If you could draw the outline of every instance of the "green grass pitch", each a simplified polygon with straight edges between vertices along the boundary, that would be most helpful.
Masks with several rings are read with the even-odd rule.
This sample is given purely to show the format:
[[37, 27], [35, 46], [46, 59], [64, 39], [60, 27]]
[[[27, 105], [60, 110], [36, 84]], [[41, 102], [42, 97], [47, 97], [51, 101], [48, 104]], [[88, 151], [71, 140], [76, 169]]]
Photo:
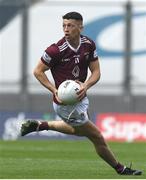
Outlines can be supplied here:
[[7, 141], [0, 141], [0, 179], [146, 179], [146, 143], [109, 143], [109, 145], [113, 151], [120, 161], [127, 165], [131, 162], [133, 163], [133, 168], [137, 168], [143, 170], [143, 176], [123, 176], [117, 175], [115, 171], [101, 159], [96, 154], [94, 148], [91, 143], [87, 140], [49, 140], [29, 140]]

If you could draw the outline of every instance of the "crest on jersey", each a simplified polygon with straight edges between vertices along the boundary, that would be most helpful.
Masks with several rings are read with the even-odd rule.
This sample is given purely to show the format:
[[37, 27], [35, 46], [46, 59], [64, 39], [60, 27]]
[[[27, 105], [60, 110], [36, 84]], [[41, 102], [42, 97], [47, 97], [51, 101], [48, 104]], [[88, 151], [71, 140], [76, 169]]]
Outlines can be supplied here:
[[79, 74], [80, 70], [78, 65], [76, 65], [73, 70], [72, 73], [75, 78], [79, 77]]
[[74, 56], [74, 60], [75, 64], [78, 64], [80, 61], [79, 57], [80, 59], [80, 55], [74, 55], [73, 58]]

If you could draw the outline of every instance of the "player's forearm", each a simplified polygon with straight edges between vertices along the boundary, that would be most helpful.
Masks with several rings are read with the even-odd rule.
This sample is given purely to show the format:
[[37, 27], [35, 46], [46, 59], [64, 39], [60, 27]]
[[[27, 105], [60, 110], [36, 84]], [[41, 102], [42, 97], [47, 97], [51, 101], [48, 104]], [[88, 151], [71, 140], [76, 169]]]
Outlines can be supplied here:
[[54, 93], [56, 89], [54, 85], [49, 81], [45, 73], [43, 72], [38, 72], [34, 71], [34, 75], [39, 82], [46, 88], [53, 93]]
[[100, 72], [96, 71], [95, 72], [94, 71], [85, 83], [87, 88], [88, 89], [98, 82], [100, 78]]

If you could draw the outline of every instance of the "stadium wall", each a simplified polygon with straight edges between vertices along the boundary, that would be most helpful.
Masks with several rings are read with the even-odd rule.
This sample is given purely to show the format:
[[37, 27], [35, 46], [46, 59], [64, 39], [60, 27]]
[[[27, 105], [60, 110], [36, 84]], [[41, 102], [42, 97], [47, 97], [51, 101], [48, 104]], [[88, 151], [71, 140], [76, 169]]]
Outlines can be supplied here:
[[[110, 123], [111, 117], [108, 113], [118, 113], [118, 115], [112, 115], [112, 119], [118, 121], [118, 117], [123, 121], [129, 117], [125, 114], [132, 114], [131, 118], [138, 117], [134, 122], [145, 118], [146, 108], [146, 73], [145, 69], [146, 65], [146, 33], [145, 29], [146, 11], [146, 5], [145, 1], [129, 1], [125, 0], [117, 1], [110, 1], [106, 2], [97, 0], [89, 2], [85, 0], [76, 0], [72, 1], [64, 0], [52, 1], [48, 0], [44, 1], [38, 1], [30, 6], [30, 1], [22, 1], [21, 9], [16, 2], [13, 5], [12, 1], [4, 5], [0, 4], [2, 10], [3, 9], [1, 29], [0, 30], [0, 121], [1, 125], [0, 130], [0, 138], [7, 139], [13, 139], [18, 138], [18, 129], [24, 118], [56, 118], [52, 106], [52, 98], [49, 92], [43, 88], [34, 78], [32, 72], [43, 52], [46, 47], [59, 39], [63, 35], [62, 30], [62, 15], [69, 11], [75, 10], [81, 12], [84, 17], [84, 34], [92, 38], [95, 42], [97, 47], [97, 51], [100, 58], [101, 74], [101, 79], [99, 83], [88, 91], [88, 95], [90, 99], [90, 107], [89, 112], [94, 122], [100, 117], [101, 127], [104, 127], [104, 120], [107, 119]], [[136, 127], [145, 127], [145, 122], [143, 122]], [[135, 127], [132, 122], [128, 127]], [[145, 136], [141, 130], [143, 141]], [[114, 123], [116, 124], [121, 127], [121, 123]], [[127, 2], [130, 2], [130, 10], [128, 5]], [[135, 133], [140, 133], [138, 128]], [[129, 54], [128, 58], [124, 54]], [[53, 80], [48, 72], [52, 82]], [[126, 65], [130, 65], [128, 69]], [[129, 37], [127, 32], [130, 32]], [[44, 116], [47, 112], [47, 116]], [[134, 130], [131, 130], [132, 134]], [[137, 116], [133, 115], [140, 114]], [[54, 136], [59, 136], [55, 134]]]
[[[41, 57], [45, 48], [56, 41], [63, 36], [62, 27], [62, 15], [67, 12], [75, 10], [81, 12], [84, 18], [84, 34], [89, 36], [95, 41], [97, 48], [97, 52], [99, 56], [101, 69], [101, 77], [100, 82], [89, 91], [89, 94], [121, 95], [125, 93], [126, 88], [128, 87], [128, 93], [132, 93], [132, 95], [146, 95], [146, 75], [145, 71], [146, 61], [145, 33], [146, 3], [132, 3], [132, 1], [118, 1], [117, 3], [110, 1], [107, 3], [103, 1], [99, 1], [95, 0], [90, 2], [81, 0], [79, 1], [46, 1], [41, 1], [32, 6], [27, 6], [27, 4], [22, 8], [17, 10], [15, 16], [9, 21], [7, 20], [9, 16], [9, 12], [5, 6], [2, 8], [6, 8], [7, 16], [2, 16], [8, 23], [0, 31], [0, 93], [24, 93], [28, 94], [41, 93], [45, 93], [39, 86], [32, 73], [40, 57]], [[19, 6], [11, 2], [10, 6], [12, 10]], [[49, 72], [48, 74], [52, 82], [53, 80]], [[130, 6], [128, 6], [127, 2], [131, 2]]]

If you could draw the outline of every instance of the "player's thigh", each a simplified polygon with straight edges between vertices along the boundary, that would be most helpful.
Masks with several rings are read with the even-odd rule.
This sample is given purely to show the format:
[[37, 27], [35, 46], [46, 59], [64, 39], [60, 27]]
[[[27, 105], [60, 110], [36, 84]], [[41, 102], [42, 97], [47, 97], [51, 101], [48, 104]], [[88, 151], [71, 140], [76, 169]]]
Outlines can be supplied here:
[[51, 130], [55, 130], [61, 132], [69, 134], [74, 134], [75, 133], [75, 129], [71, 126], [62, 120], [57, 120], [53, 121], [49, 121], [48, 123]]

